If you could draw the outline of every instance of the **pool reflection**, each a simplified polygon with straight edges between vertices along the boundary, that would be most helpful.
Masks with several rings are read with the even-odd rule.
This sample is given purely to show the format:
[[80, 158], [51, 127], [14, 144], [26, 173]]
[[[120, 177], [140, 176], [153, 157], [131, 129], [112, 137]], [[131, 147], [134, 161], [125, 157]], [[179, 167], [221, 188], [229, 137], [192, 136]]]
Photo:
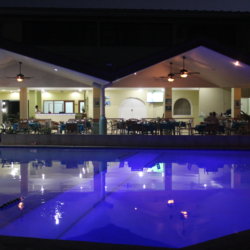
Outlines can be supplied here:
[[[101, 150], [99, 155], [87, 150], [76, 157], [73, 157], [79, 152], [73, 152], [73, 155], [67, 150], [61, 154], [54, 156], [42, 149], [31, 150], [27, 149], [22, 149], [22, 154], [13, 155], [10, 149], [1, 149], [1, 160], [0, 177], [4, 185], [0, 188], [7, 194], [19, 189], [20, 194], [24, 195], [30, 192], [64, 191], [70, 188], [78, 189], [83, 192], [87, 192], [97, 190], [102, 190], [102, 192], [111, 192], [119, 186], [119, 190], [127, 191], [132, 190], [200, 190], [230, 188], [239, 188], [247, 185], [246, 178], [249, 169], [248, 158], [244, 163], [237, 153], [232, 158], [232, 152], [228, 152], [228, 155], [218, 157], [218, 152], [199, 151], [199, 155], [191, 156], [184, 151], [177, 158], [176, 151], [168, 153], [160, 151], [147, 151], [146, 154], [140, 151], [132, 152], [128, 150], [117, 151], [107, 156], [105, 152]], [[240, 177], [244, 168], [244, 178]], [[11, 191], [7, 185], [12, 185]], [[104, 155], [104, 160], [99, 159]], [[242, 155], [243, 152], [238, 152]], [[185, 161], [185, 156], [188, 157]]]
[[[0, 205], [16, 197], [24, 197], [20, 204], [0, 212], [0, 235], [7, 235], [59, 239], [81, 240], [141, 245], [181, 247], [222, 236], [234, 232], [249, 229], [250, 219], [243, 218], [250, 208], [249, 194], [250, 182], [250, 157], [248, 151], [199, 151], [153, 150], [56, 149], [39, 148], [35, 149], [21, 148], [22, 149], [2, 148], [0, 152], [0, 191]], [[122, 232], [124, 238], [115, 233], [116, 238], [105, 230]], [[37, 228], [30, 226], [35, 220]], [[214, 230], [218, 227], [219, 231]]]

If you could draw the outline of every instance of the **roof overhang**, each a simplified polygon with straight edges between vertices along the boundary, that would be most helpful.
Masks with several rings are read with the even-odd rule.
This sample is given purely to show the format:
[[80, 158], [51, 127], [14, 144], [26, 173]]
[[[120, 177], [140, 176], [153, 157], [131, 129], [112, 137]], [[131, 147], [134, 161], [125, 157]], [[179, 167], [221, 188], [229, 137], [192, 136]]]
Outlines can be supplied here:
[[[200, 44], [193, 44], [178, 48], [168, 50], [152, 59], [133, 65], [115, 72], [107, 71], [100, 72], [92, 67], [75, 62], [70, 62], [61, 58], [50, 55], [43, 55], [35, 50], [31, 53], [22, 48], [12, 50], [9, 48], [0, 48], [0, 87], [9, 88], [18, 88], [22, 87], [33, 88], [60, 88], [109, 87], [151, 87], [195, 88], [207, 87], [230, 88], [250, 88], [250, 60], [241, 61], [240, 56], [236, 53], [226, 52], [198, 43]], [[182, 67], [182, 57], [186, 56], [185, 67], [188, 71], [199, 72], [199, 74], [193, 75], [185, 79], [176, 78], [174, 82], [170, 83], [165, 79], [160, 78], [163, 76], [167, 76], [170, 71], [168, 63], [173, 62], [173, 71], [178, 72]], [[18, 61], [22, 61], [22, 74], [33, 77], [20, 83], [16, 81], [15, 77], [19, 72]]]
[[[127, 75], [113, 81], [113, 86], [118, 87], [178, 87], [183, 88], [190, 87], [194, 88], [199, 87], [240, 88], [250, 88], [250, 65], [242, 62], [237, 58], [231, 57], [209, 48], [201, 45], [188, 50], [184, 50], [174, 55], [168, 56], [163, 60], [135, 71]], [[170, 72], [170, 62], [173, 62], [172, 66], [173, 72], [179, 72], [183, 66], [183, 56], [185, 56], [185, 67], [188, 71], [195, 72], [199, 72], [199, 74], [192, 75], [184, 79], [180, 78], [176, 78], [174, 82], [171, 83], [161, 77], [166, 77]]]
[[[0, 87], [48, 87], [52, 88], [59, 87], [83, 87], [104, 86], [110, 83], [109, 82], [100, 78], [81, 72], [74, 70], [58, 65], [24, 55], [17, 53], [4, 49], [0, 49]], [[16, 81], [15, 77], [19, 72], [19, 66], [18, 62], [22, 62], [22, 73], [25, 76], [30, 76], [30, 79], [26, 79], [21, 83]]]

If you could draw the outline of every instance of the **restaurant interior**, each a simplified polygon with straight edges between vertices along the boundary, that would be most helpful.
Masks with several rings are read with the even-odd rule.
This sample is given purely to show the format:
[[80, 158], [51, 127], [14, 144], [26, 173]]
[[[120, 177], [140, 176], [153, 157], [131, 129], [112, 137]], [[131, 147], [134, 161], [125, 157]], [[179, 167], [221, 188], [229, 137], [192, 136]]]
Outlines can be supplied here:
[[[158, 61], [152, 59], [118, 73], [113, 78], [107, 77], [102, 78], [41, 60], [37, 58], [0, 48], [0, 74], [0, 104], [2, 108], [0, 112], [0, 120], [2, 132], [9, 133], [48, 133], [115, 134], [211, 134], [229, 134], [234, 133], [245, 134], [249, 133], [250, 95], [248, 84], [250, 74], [249, 65], [233, 57], [232, 53], [224, 54], [205, 46], [199, 46], [182, 50], [175, 54], [163, 53]], [[218, 121], [215, 132], [206, 127], [206, 118], [211, 112], [215, 112]], [[106, 119], [104, 123], [100, 124], [102, 119]], [[102, 125], [105, 129], [99, 132]]]

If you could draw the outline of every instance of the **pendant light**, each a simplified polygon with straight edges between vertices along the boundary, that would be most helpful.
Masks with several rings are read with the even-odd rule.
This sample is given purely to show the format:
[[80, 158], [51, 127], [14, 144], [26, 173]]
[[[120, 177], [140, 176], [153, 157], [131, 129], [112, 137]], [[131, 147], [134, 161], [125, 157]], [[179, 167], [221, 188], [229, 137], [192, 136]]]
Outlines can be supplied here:
[[172, 64], [174, 63], [170, 62], [170, 73], [168, 75], [168, 82], [173, 82], [175, 80], [174, 77], [174, 73], [172, 73]]
[[183, 58], [183, 67], [181, 71], [180, 72], [180, 77], [183, 78], [187, 78], [188, 76], [188, 72], [185, 68], [185, 61], [186, 57], [185, 56], [181, 57]]

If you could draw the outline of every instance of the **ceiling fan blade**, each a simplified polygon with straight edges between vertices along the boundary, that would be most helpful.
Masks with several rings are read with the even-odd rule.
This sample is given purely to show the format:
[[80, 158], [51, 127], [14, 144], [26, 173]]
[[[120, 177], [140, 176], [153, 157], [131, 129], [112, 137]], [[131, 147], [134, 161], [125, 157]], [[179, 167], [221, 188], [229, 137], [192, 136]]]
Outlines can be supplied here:
[[[200, 72], [191, 72], [187, 71], [187, 74], [190, 75], [196, 74], [200, 74]], [[175, 74], [178, 78], [181, 74], [181, 72], [177, 72], [179, 73], [174, 73], [174, 76]]]
[[157, 80], [164, 81], [168, 81], [168, 77], [164, 76], [161, 76], [157, 78]]

